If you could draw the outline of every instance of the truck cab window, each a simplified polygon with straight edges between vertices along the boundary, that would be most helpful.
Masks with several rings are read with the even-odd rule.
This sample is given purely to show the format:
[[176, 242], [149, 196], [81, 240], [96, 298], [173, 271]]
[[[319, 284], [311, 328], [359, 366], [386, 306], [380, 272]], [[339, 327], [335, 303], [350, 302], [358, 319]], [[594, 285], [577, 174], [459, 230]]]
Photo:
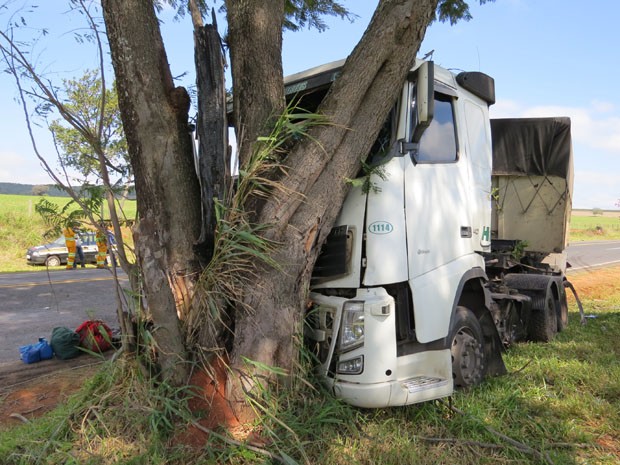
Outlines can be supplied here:
[[435, 92], [434, 115], [432, 122], [424, 132], [420, 141], [418, 153], [415, 158], [417, 163], [444, 163], [455, 162], [457, 159], [457, 146], [452, 97]]
[[384, 163], [390, 159], [393, 142], [395, 138], [395, 126], [394, 124], [396, 112], [396, 105], [389, 113], [369, 153], [368, 162], [371, 165], [378, 165]]

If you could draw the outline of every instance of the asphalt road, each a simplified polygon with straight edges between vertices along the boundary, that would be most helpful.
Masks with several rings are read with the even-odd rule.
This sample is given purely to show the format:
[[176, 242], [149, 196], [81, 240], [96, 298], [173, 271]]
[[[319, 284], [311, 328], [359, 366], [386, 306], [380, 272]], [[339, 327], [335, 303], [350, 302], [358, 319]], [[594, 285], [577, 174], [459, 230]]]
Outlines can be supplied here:
[[[3, 363], [19, 361], [19, 346], [36, 343], [39, 337], [45, 337], [49, 341], [54, 327], [63, 326], [74, 329], [86, 319], [101, 319], [112, 328], [119, 328], [118, 320], [116, 315], [115, 284], [111, 270], [93, 268], [79, 269], [73, 270], [59, 270], [48, 273], [44, 271], [27, 273], [0, 274], [0, 373]], [[119, 277], [121, 285], [127, 285], [127, 277], [122, 273]]]
[[572, 244], [568, 247], [567, 252], [568, 261], [571, 265], [569, 271], [577, 271], [586, 269], [620, 264], [620, 241], [601, 241], [597, 242], [581, 242]]

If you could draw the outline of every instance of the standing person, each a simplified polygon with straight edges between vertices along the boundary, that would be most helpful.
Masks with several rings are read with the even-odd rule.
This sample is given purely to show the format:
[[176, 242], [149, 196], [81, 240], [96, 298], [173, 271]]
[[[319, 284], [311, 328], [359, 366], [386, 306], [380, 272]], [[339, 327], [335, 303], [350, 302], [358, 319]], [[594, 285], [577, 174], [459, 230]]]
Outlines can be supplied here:
[[68, 255], [66, 267], [67, 270], [70, 270], [74, 269], [75, 258], [76, 252], [76, 243], [75, 232], [71, 226], [72, 225], [67, 224], [63, 230], [63, 234], [65, 239], [65, 244], [68, 251]]
[[107, 253], [107, 236], [104, 224], [100, 223], [99, 227], [97, 228], [96, 235], [96, 242], [98, 250], [97, 257], [97, 268], [105, 268], [105, 265]]
[[116, 242], [114, 234], [110, 229], [112, 227], [110, 226], [106, 229], [107, 241], [107, 245], [110, 258], [111, 264], [115, 269], [117, 265], [116, 260], [116, 258], [114, 252], [114, 245], [116, 245]]
[[[83, 250], [81, 235], [81, 231], [75, 229], [75, 244], [77, 255], [79, 258], [81, 266], [81, 268], [85, 268], [85, 258]], [[77, 266], [77, 262], [78, 261], [74, 260], [73, 267], [74, 270]]]

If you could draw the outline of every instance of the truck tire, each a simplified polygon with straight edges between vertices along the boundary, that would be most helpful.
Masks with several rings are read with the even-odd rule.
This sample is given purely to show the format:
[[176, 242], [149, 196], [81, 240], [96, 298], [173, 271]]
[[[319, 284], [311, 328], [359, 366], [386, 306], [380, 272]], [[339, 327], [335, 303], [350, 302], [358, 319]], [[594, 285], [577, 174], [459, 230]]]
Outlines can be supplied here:
[[452, 325], [452, 329], [450, 338], [451, 344], [452, 367], [454, 387], [458, 387], [462, 388], [477, 385], [483, 380], [486, 369], [483, 342], [484, 341], [482, 329], [478, 320], [472, 311], [465, 307], [458, 306], [456, 311]]
[[532, 311], [528, 327], [528, 335], [531, 340], [537, 342], [550, 342], [553, 338], [558, 328], [557, 315], [555, 300], [550, 289], [545, 293], [532, 298]]
[[61, 265], [61, 261], [59, 257], [54, 255], [50, 256], [46, 259], [45, 264], [48, 267], [56, 267]]
[[556, 304], [557, 314], [557, 331], [558, 333], [564, 330], [568, 325], [568, 307], [566, 291], [563, 285], [559, 290], [559, 300]]

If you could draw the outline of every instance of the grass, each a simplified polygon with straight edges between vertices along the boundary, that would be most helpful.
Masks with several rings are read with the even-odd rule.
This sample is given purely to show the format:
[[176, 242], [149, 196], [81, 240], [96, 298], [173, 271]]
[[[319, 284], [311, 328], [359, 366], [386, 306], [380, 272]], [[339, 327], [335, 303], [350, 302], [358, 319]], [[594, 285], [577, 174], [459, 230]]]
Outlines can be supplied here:
[[81, 463], [90, 464], [235, 464], [296, 463], [336, 465], [367, 464], [450, 464], [460, 465], [481, 464], [587, 464], [612, 465], [620, 462], [620, 345], [616, 336], [620, 331], [620, 267], [577, 273], [570, 277], [584, 304], [588, 323], [581, 326], [574, 299], [570, 301], [570, 325], [553, 342], [546, 344], [521, 343], [509, 349], [504, 356], [509, 374], [487, 380], [478, 387], [456, 393], [450, 401], [431, 402], [399, 408], [368, 410], [354, 408], [339, 402], [326, 393], [311, 389], [305, 383], [295, 383], [293, 389], [266, 393], [264, 403], [268, 413], [257, 428], [258, 447], [276, 458], [268, 459], [262, 454], [213, 434], [204, 447], [191, 447], [179, 439], [190, 414], [186, 401], [187, 391], [176, 391], [150, 383], [125, 361], [106, 367], [72, 401], [37, 421], [0, 433], [0, 465]]
[[594, 215], [589, 211], [574, 211], [571, 220], [570, 241], [575, 242], [581, 241], [604, 240], [620, 240], [620, 211], [611, 212], [607, 211], [600, 215]]

